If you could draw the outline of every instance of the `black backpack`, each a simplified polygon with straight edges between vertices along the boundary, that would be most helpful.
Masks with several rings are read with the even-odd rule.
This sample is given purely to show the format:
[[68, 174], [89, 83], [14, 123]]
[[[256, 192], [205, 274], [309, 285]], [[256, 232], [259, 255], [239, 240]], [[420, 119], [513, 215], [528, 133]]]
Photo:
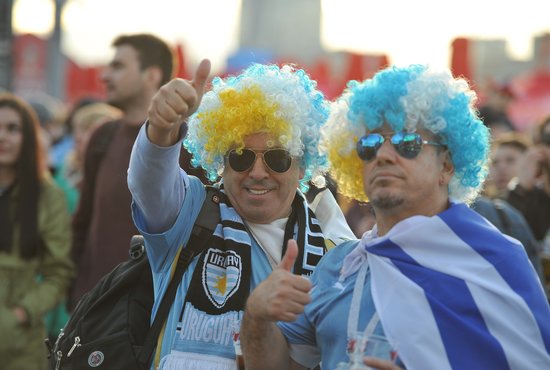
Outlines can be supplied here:
[[49, 352], [49, 369], [75, 370], [96, 368], [103, 369], [149, 369], [160, 332], [166, 320], [179, 284], [186, 269], [194, 256], [201, 253], [219, 221], [219, 189], [206, 185], [207, 194], [201, 210], [196, 220], [187, 246], [180, 252], [175, 271], [152, 324], [150, 326], [151, 312], [154, 300], [151, 269], [145, 251], [143, 237], [139, 234], [132, 238], [130, 249], [130, 259], [120, 264], [100, 280], [96, 286], [82, 297], [52, 348], [49, 339], [45, 339]]

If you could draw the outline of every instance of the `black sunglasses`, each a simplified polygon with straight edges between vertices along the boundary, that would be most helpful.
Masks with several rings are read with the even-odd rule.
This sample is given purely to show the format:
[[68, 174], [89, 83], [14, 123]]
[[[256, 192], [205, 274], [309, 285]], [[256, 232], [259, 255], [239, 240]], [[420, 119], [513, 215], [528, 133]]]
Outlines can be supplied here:
[[[423, 140], [419, 133], [400, 131], [395, 133], [395, 134], [389, 139], [396, 150], [402, 157], [410, 159], [415, 158], [420, 152], [424, 144], [428, 145], [443, 146], [443, 144], [432, 141]], [[385, 141], [386, 137], [377, 133], [371, 133], [360, 138], [357, 143], [357, 152], [360, 158], [365, 161], [370, 161], [375, 158], [379, 149]]]
[[230, 151], [226, 154], [226, 159], [232, 169], [237, 172], [243, 172], [249, 170], [256, 161], [257, 155], [261, 155], [264, 163], [271, 170], [277, 173], [284, 173], [290, 169], [292, 161], [292, 157], [289, 152], [283, 149], [271, 149], [263, 151], [255, 151], [247, 148], [241, 150], [241, 153], [234, 149]]

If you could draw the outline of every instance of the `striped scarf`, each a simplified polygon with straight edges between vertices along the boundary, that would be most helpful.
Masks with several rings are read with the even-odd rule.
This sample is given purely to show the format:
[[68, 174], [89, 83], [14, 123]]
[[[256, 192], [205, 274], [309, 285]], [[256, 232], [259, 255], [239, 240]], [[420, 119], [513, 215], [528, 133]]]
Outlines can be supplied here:
[[[192, 277], [181, 316], [174, 348], [161, 362], [161, 369], [233, 369], [235, 362], [235, 355], [231, 338], [232, 327], [242, 318], [245, 303], [249, 294], [252, 269], [251, 262], [251, 251], [252, 243], [251, 236], [240, 216], [231, 205], [222, 189], [220, 203], [220, 221], [207, 248], [200, 256]], [[301, 193], [297, 192], [292, 205], [292, 211], [287, 223], [283, 243], [283, 255], [285, 250], [287, 239], [296, 238], [299, 248], [299, 253], [293, 272], [300, 275], [310, 275], [325, 251], [325, 242], [320, 225]], [[212, 333], [208, 333], [208, 344], [206, 340], [206, 333], [198, 333], [190, 327], [208, 327]], [[204, 349], [207, 345], [215, 354], [204, 355]]]
[[371, 270], [373, 298], [385, 332], [408, 369], [416, 370], [435, 369], [441, 370], [452, 369], [509, 369], [520, 370], [550, 369], [550, 309], [543, 290], [535, 272], [519, 242], [502, 234], [485, 219], [460, 202], [434, 217], [414, 216], [397, 224], [383, 237], [365, 235], [358, 248], [349, 255], [343, 270], [348, 274], [358, 265], [362, 255], [368, 259]]

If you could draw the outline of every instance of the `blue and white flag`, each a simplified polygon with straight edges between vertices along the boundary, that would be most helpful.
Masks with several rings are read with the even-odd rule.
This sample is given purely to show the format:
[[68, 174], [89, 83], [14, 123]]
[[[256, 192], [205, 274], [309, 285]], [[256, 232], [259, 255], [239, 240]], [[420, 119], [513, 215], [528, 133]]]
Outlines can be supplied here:
[[373, 298], [386, 334], [395, 347], [408, 370], [447, 369], [498, 369], [531, 370], [550, 369], [550, 308], [539, 280], [521, 244], [501, 233], [485, 219], [460, 202], [434, 217], [415, 216], [398, 223], [385, 236], [372, 239], [364, 238], [362, 243], [366, 248], [372, 276]]

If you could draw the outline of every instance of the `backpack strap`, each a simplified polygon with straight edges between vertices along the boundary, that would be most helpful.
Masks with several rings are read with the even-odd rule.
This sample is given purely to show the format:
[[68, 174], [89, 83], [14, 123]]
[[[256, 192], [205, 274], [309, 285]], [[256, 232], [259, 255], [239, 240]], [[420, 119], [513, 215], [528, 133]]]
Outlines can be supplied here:
[[206, 191], [206, 196], [201, 209], [193, 227], [187, 246], [180, 251], [174, 274], [163, 297], [152, 324], [145, 340], [143, 349], [138, 358], [140, 363], [145, 364], [149, 368], [153, 352], [157, 345], [158, 338], [167, 318], [181, 280], [187, 268], [194, 257], [202, 252], [213, 233], [215, 228], [220, 221], [219, 208], [220, 197], [218, 188], [209, 185], [205, 185]]

